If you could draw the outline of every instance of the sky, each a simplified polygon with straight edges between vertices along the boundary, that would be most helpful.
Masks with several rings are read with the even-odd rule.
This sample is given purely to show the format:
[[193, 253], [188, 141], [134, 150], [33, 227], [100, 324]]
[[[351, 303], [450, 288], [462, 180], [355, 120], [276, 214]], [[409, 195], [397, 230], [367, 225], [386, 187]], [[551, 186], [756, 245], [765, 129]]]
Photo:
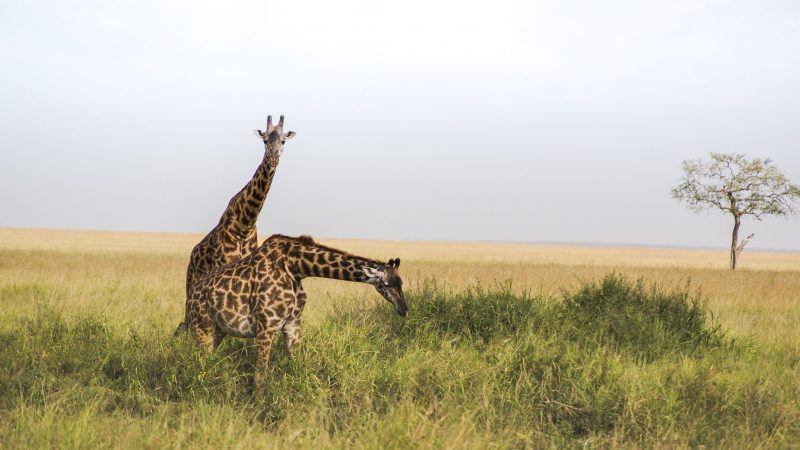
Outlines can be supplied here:
[[[250, 178], [263, 157], [263, 145], [252, 133], [269, 115], [286, 115], [286, 128], [298, 133], [287, 145], [258, 225], [260, 235], [275, 233], [355, 238], [551, 242], [727, 247], [733, 220], [717, 211], [695, 214], [669, 196], [681, 175], [681, 161], [716, 152], [740, 152], [752, 157], [769, 157], [793, 181], [800, 184], [800, 3], [792, 1], [372, 1], [58, 1], [2, 0], [0, 8], [0, 226], [149, 231], [206, 232], [216, 224], [228, 201]], [[800, 250], [800, 218], [767, 218], [763, 222], [744, 220], [742, 234], [756, 233], [749, 248]]]

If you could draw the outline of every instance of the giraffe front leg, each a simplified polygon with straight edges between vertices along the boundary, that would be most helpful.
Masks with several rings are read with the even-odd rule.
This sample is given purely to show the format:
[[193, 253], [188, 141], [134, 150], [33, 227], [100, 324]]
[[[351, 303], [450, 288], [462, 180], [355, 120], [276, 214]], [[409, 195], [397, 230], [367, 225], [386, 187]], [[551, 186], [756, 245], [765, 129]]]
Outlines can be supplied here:
[[259, 396], [263, 393], [264, 377], [267, 369], [272, 341], [274, 336], [284, 325], [289, 318], [286, 314], [289, 306], [294, 304], [295, 292], [291, 290], [280, 291], [274, 288], [270, 294], [265, 294], [257, 300], [257, 311], [254, 315], [256, 322], [256, 337], [258, 348], [255, 379], [256, 391]]
[[290, 357], [293, 357], [293, 352], [301, 340], [301, 321], [300, 317], [292, 317], [287, 320], [282, 330], [285, 338], [286, 346], [287, 351]]
[[286, 347], [290, 357], [293, 357], [293, 351], [301, 341], [301, 315], [306, 302], [307, 296], [301, 283], [299, 281], [294, 292], [295, 309], [284, 325], [283, 330], [286, 342]]
[[264, 388], [266, 371], [267, 371], [272, 342], [274, 335], [274, 330], [271, 330], [263, 326], [258, 332], [256, 336], [257, 344], [257, 356], [254, 381], [256, 394], [258, 396], [262, 396]]

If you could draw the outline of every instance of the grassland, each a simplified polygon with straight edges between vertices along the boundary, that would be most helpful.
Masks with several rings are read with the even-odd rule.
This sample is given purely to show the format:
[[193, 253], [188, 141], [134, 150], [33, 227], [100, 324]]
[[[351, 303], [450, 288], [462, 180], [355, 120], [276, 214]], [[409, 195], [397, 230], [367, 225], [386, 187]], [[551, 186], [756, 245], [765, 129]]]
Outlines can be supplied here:
[[400, 257], [412, 316], [402, 322], [369, 286], [310, 279], [302, 352], [292, 361], [277, 345], [272, 357], [269, 394], [254, 400], [250, 392], [253, 356], [249, 341], [230, 339], [209, 359], [203, 359], [187, 340], [170, 337], [182, 315], [184, 271], [189, 251], [200, 235], [0, 229], [0, 423], [0, 446], [245, 447], [465, 447], [628, 446], [793, 447], [800, 441], [800, 253], [746, 253], [737, 272], [727, 271], [725, 251], [498, 244], [357, 241], [320, 239], [324, 243], [376, 258]]

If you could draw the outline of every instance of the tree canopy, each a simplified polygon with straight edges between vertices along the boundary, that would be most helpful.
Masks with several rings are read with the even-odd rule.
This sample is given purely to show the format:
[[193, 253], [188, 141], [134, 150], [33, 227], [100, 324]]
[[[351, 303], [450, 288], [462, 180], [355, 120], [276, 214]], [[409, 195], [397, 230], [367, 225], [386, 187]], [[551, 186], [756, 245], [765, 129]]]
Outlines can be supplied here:
[[684, 161], [682, 165], [684, 173], [679, 185], [672, 190], [672, 197], [680, 201], [685, 201], [692, 210], [699, 212], [711, 207], [730, 212], [735, 216], [751, 215], [760, 221], [766, 215], [786, 216], [794, 213], [792, 202], [800, 197], [800, 186], [791, 183], [785, 175], [767, 159], [747, 159], [745, 155], [737, 153], [725, 154], [713, 152], [709, 154], [710, 162], [701, 159]]

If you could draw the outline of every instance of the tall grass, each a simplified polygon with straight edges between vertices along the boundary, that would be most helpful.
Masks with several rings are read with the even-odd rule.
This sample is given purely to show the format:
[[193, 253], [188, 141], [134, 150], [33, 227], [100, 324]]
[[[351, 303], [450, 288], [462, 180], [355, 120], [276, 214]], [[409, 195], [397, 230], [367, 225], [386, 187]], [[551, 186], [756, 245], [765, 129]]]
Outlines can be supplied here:
[[228, 338], [214, 354], [206, 357], [185, 337], [173, 338], [160, 327], [145, 324], [125, 325], [98, 314], [89, 313], [66, 316], [45, 304], [25, 319], [3, 322], [0, 341], [0, 447], [178, 446], [275, 447], [522, 447], [604, 445], [641, 446], [786, 447], [800, 441], [799, 383], [800, 352], [791, 346], [762, 349], [757, 344], [730, 338], [709, 317], [704, 303], [685, 289], [669, 291], [612, 274], [555, 298], [522, 294], [506, 286], [449, 291], [429, 282], [407, 296], [412, 311], [405, 321], [384, 304], [358, 308], [349, 302], [304, 328], [304, 343], [291, 360], [279, 341], [274, 344], [265, 397], [254, 398], [251, 385], [255, 354], [252, 341]]

